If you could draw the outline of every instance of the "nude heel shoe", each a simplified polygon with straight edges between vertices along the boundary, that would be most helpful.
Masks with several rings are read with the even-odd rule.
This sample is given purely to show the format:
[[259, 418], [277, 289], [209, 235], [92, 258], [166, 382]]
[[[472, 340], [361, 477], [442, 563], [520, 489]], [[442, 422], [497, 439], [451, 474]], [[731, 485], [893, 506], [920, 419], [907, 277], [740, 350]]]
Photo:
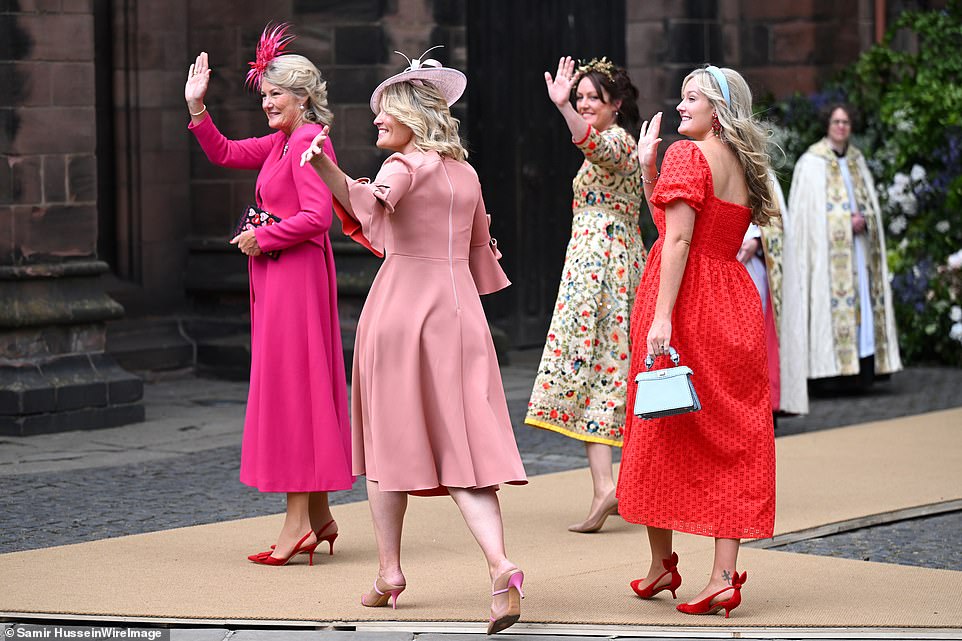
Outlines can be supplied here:
[[362, 596], [360, 600], [362, 606], [369, 607], [384, 607], [390, 602], [393, 609], [396, 609], [396, 602], [398, 597], [405, 589], [407, 585], [393, 585], [384, 581], [378, 576], [375, 581], [372, 590], [368, 593]]
[[599, 531], [603, 526], [607, 518], [618, 513], [618, 503], [614, 490], [594, 514], [589, 514], [588, 518], [581, 523], [569, 526], [568, 530], [572, 532], [581, 533], [593, 533]]
[[[487, 630], [487, 634], [494, 634], [508, 628], [520, 619], [521, 611], [521, 601], [524, 597], [522, 589], [524, 574], [520, 569], [515, 568], [502, 574], [495, 579], [492, 594], [491, 616]], [[507, 602], [506, 608], [496, 608], [497, 598], [501, 595], [507, 595], [501, 599]]]

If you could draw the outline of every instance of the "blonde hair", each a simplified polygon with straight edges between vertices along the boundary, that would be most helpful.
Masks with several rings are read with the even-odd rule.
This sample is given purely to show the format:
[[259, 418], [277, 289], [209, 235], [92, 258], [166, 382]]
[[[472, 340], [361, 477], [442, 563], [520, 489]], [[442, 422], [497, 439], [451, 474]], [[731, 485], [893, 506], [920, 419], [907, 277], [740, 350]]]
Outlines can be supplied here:
[[467, 160], [468, 151], [463, 147], [459, 134], [459, 120], [452, 116], [446, 101], [436, 87], [425, 81], [404, 81], [386, 86], [380, 97], [380, 108], [404, 125], [410, 128], [414, 135], [414, 146], [421, 151], [435, 151], [442, 155], [461, 161]]
[[682, 95], [689, 81], [694, 79], [699, 89], [710, 101], [721, 126], [719, 137], [736, 155], [745, 173], [748, 190], [749, 207], [752, 211], [752, 219], [756, 224], [765, 225], [780, 214], [769, 177], [770, 159], [767, 149], [769, 135], [755, 118], [752, 111], [752, 94], [744, 78], [735, 70], [721, 67], [721, 72], [727, 80], [731, 102], [726, 102], [717, 80], [705, 69], [697, 69], [688, 74], [682, 83]]
[[292, 93], [297, 97], [306, 100], [303, 118], [309, 122], [326, 125], [331, 125], [335, 119], [328, 106], [326, 83], [317, 67], [306, 57], [296, 54], [279, 55], [270, 63], [261, 79]]

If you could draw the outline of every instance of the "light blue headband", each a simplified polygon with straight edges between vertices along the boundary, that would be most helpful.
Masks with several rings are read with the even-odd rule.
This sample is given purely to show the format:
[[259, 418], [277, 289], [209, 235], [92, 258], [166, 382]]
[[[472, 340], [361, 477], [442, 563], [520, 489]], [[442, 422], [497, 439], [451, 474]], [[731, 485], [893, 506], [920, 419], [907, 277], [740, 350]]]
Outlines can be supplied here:
[[728, 82], [723, 72], [717, 67], [713, 65], [709, 65], [704, 69], [713, 76], [719, 85], [726, 103], [731, 107], [730, 91]]

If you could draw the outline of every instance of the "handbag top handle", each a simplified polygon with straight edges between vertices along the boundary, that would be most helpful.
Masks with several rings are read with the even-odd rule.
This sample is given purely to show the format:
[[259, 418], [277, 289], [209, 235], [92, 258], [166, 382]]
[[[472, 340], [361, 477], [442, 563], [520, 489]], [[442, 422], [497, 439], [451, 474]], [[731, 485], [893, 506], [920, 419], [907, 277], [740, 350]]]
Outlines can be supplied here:
[[[679, 365], [680, 361], [680, 357], [676, 350], [669, 345], [668, 349], [670, 358], [675, 366]], [[654, 355], [650, 354], [646, 354], [645, 363], [646, 369], [651, 369], [654, 363], [655, 359]]]

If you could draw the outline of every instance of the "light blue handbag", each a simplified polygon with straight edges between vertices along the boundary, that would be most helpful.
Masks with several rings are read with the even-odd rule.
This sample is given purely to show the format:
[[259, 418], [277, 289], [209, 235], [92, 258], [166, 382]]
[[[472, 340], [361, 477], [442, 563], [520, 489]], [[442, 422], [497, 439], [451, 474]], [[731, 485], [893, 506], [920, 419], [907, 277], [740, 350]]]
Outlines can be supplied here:
[[[684, 366], [679, 366], [680, 358], [675, 349], [669, 346], [669, 355], [675, 367], [660, 370], [639, 372], [635, 379], [637, 386], [634, 408], [635, 416], [645, 419], [653, 419], [701, 410], [701, 405], [691, 380], [692, 370]], [[650, 353], [645, 360], [646, 370], [650, 370], [654, 363], [654, 358]]]

